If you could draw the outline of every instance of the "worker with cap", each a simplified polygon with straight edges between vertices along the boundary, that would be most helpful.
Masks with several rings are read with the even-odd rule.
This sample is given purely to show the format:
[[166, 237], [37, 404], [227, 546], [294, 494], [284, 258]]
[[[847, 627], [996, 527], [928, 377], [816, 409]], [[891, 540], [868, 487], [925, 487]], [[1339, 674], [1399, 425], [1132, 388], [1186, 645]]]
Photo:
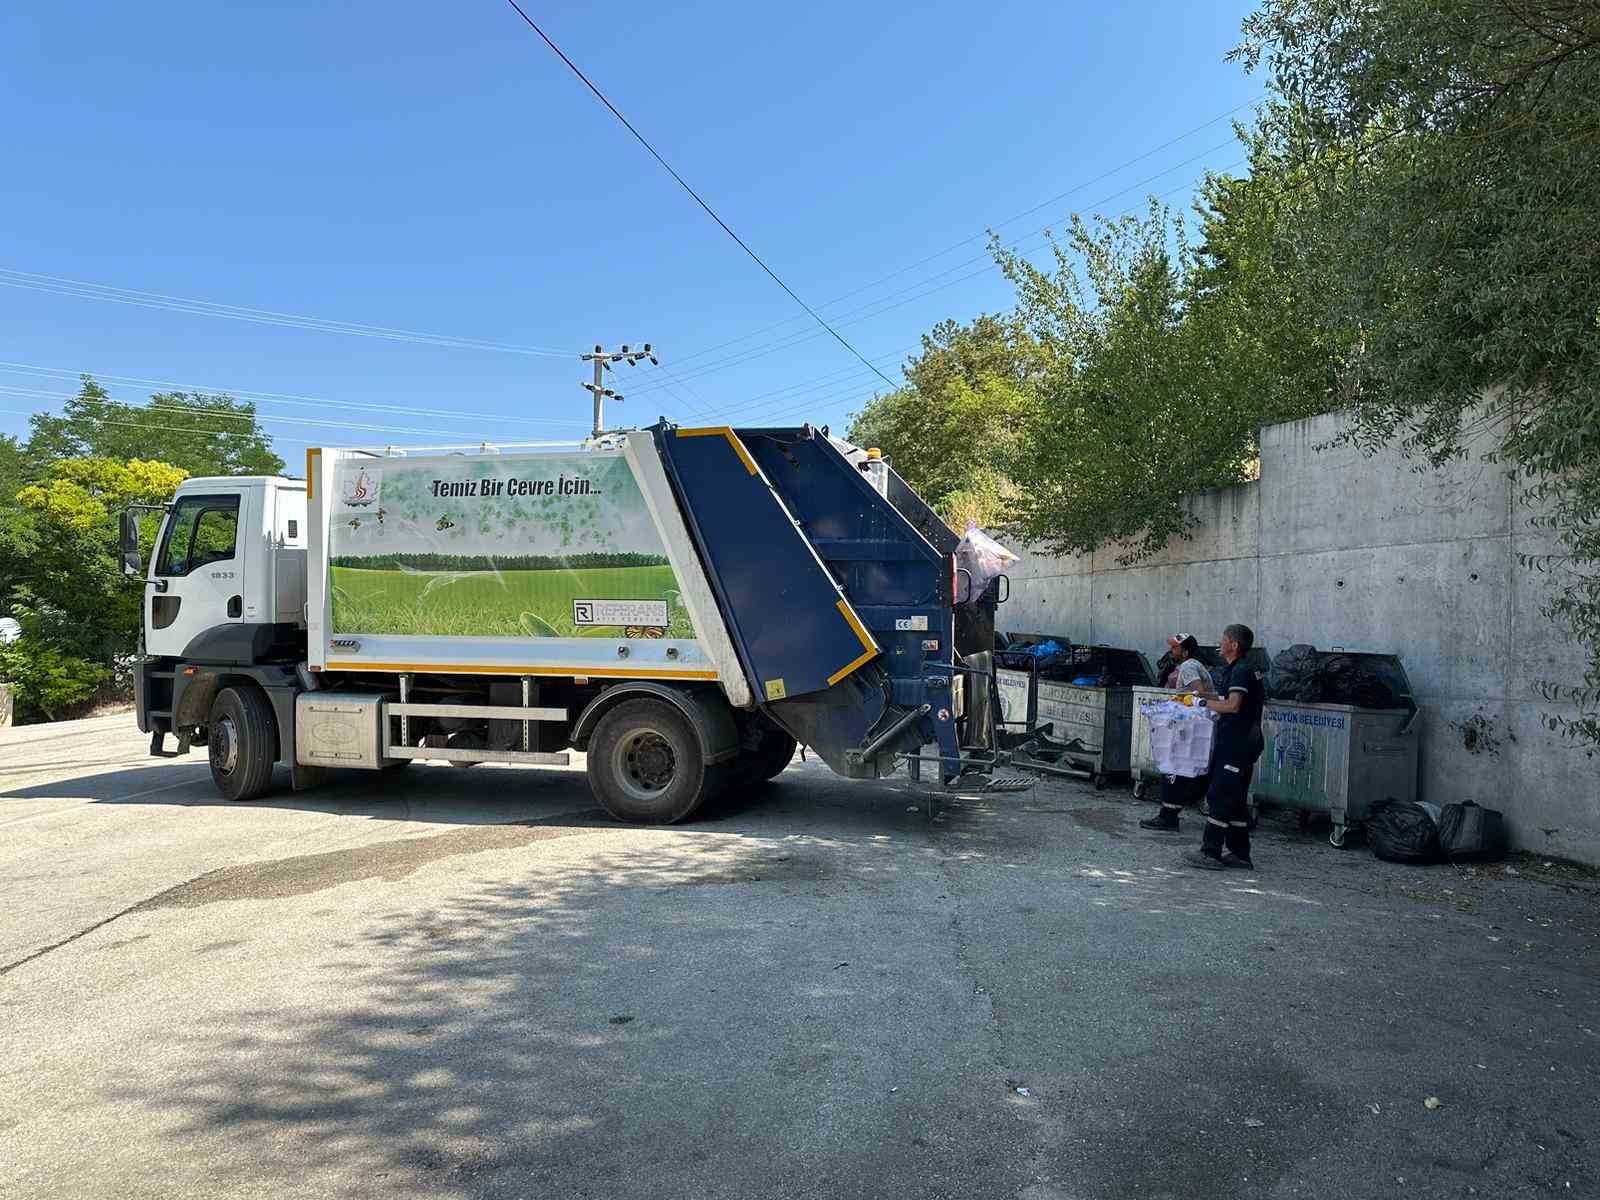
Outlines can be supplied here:
[[[1174, 832], [1179, 830], [1181, 810], [1186, 806], [1198, 803], [1208, 790], [1209, 774], [1193, 778], [1168, 774], [1162, 779], [1160, 805], [1156, 815], [1139, 821], [1141, 827], [1151, 831]], [[1210, 697], [1216, 695], [1211, 673], [1197, 657], [1198, 644], [1196, 638], [1192, 635], [1174, 635], [1168, 638], [1169, 649], [1175, 665], [1164, 681], [1164, 685], [1198, 697]]]
[[1227, 665], [1220, 675], [1218, 687], [1223, 697], [1201, 701], [1208, 708], [1219, 715], [1215, 737], [1211, 778], [1206, 795], [1207, 816], [1200, 848], [1183, 856], [1188, 865], [1208, 870], [1221, 870], [1229, 866], [1253, 870], [1248, 822], [1247, 802], [1254, 766], [1265, 747], [1261, 724], [1266, 692], [1260, 672], [1246, 662], [1254, 640], [1253, 630], [1243, 624], [1232, 624], [1226, 627], [1218, 646]]

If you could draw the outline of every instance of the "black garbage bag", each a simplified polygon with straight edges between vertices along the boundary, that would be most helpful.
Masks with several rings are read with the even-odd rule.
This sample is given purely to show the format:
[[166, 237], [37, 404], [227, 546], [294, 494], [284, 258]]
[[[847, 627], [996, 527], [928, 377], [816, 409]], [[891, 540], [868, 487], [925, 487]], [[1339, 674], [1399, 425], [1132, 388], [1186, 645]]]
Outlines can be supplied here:
[[1314, 647], [1308, 644], [1295, 644], [1279, 653], [1272, 663], [1267, 680], [1267, 692], [1272, 698], [1305, 702], [1315, 702], [1321, 699], [1321, 683], [1319, 679], [1320, 654]]
[[1432, 815], [1422, 804], [1390, 798], [1373, 806], [1365, 823], [1367, 839], [1374, 856], [1386, 861], [1417, 864], [1438, 862], [1441, 856], [1439, 829]]
[[1318, 681], [1318, 701], [1327, 703], [1354, 704], [1352, 696], [1355, 689], [1356, 677], [1356, 665], [1353, 659], [1343, 654], [1322, 654], [1317, 673]]
[[1389, 682], [1378, 673], [1358, 659], [1344, 654], [1332, 653], [1323, 655], [1319, 671], [1320, 697], [1321, 702], [1344, 704], [1368, 708], [1387, 709], [1400, 707], [1401, 703]]
[[1502, 815], [1499, 811], [1481, 807], [1471, 802], [1449, 804], [1443, 807], [1438, 826], [1438, 833], [1442, 854], [1451, 861], [1489, 861], [1504, 857], [1507, 851], [1507, 839]]

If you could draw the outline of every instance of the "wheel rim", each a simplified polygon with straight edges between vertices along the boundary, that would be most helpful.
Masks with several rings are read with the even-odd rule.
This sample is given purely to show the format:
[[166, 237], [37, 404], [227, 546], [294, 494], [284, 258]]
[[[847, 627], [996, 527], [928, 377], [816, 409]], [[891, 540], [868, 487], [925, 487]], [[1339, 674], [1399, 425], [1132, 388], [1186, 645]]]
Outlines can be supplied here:
[[618, 742], [613, 755], [613, 774], [622, 789], [632, 799], [646, 801], [657, 799], [671, 786], [676, 774], [676, 756], [669, 741], [653, 729], [638, 729], [625, 734]]
[[231, 775], [238, 766], [239, 753], [236, 729], [232, 718], [226, 715], [213, 722], [208, 738], [209, 753], [213, 768], [224, 775]]

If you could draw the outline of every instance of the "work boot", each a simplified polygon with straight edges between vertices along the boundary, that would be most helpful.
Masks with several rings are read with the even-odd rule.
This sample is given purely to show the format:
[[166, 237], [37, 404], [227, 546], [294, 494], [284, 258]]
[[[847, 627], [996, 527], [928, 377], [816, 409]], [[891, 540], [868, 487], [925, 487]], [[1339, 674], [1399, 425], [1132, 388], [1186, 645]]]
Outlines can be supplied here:
[[1222, 858], [1198, 850], [1188, 852], [1181, 856], [1181, 862], [1189, 866], [1208, 871], [1220, 871], [1225, 869]]
[[1224, 867], [1243, 869], [1251, 871], [1255, 870], [1253, 863], [1249, 857], [1240, 855], [1230, 851], [1225, 851], [1221, 857], [1221, 861]]
[[1163, 805], [1153, 817], [1142, 819], [1139, 823], [1140, 828], [1154, 831], [1177, 832], [1180, 828], [1179, 814], [1180, 810], [1171, 808]]

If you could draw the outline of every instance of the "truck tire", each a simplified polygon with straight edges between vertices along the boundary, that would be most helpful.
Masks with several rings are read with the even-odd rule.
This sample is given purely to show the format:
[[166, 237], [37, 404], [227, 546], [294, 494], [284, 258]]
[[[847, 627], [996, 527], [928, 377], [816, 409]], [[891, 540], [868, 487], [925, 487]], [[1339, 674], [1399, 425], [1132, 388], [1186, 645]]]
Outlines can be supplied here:
[[263, 795], [270, 789], [276, 756], [276, 732], [273, 711], [265, 696], [254, 687], [227, 687], [217, 693], [211, 708], [207, 742], [212, 778], [217, 789], [229, 801], [250, 801]]
[[630, 823], [663, 824], [684, 820], [700, 807], [708, 791], [708, 775], [698, 738], [687, 717], [673, 705], [659, 700], [643, 698], [622, 703], [602, 716], [588, 745], [587, 769], [590, 786], [596, 798], [613, 818]]
[[768, 730], [760, 748], [743, 756], [748, 760], [748, 778], [755, 782], [762, 782], [774, 779], [786, 769], [793, 759], [798, 746], [797, 741], [787, 733], [780, 730]]

